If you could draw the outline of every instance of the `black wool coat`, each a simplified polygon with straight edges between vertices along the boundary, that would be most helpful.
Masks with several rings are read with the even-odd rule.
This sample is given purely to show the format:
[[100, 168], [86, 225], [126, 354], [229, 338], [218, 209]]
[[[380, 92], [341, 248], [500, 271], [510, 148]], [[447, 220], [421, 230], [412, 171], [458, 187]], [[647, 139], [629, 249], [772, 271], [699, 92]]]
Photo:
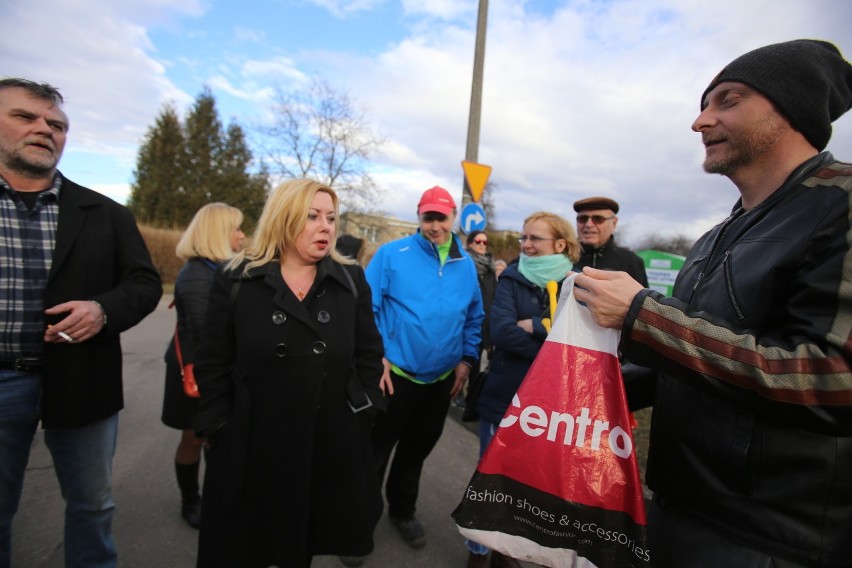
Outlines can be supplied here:
[[[184, 365], [195, 364], [195, 352], [203, 331], [210, 290], [218, 263], [197, 257], [188, 259], [179, 272], [174, 287], [174, 304], [176, 316], [176, 331], [178, 335], [182, 361]], [[182, 430], [191, 428], [191, 422], [198, 409], [198, 398], [191, 398], [184, 393], [182, 374], [173, 335], [168, 345], [164, 358], [166, 365], [166, 374], [162, 418], [165, 425]]]
[[582, 247], [580, 259], [574, 265], [573, 271], [581, 272], [583, 267], [590, 266], [597, 269], [623, 271], [627, 272], [630, 276], [644, 287], [648, 288], [648, 281], [643, 259], [628, 249], [616, 245], [613, 236], [603, 246], [596, 248], [589, 246]]
[[[382, 370], [382, 342], [373, 318], [370, 290], [360, 266], [344, 266], [328, 258], [319, 263], [316, 281], [301, 303], [284, 283], [277, 260], [245, 274], [232, 300], [233, 285], [243, 270], [218, 272], [212, 287], [205, 325], [195, 362], [195, 371], [202, 397], [194, 425], [196, 432], [211, 438], [204, 484], [198, 567], [231, 567], [304, 566], [312, 554], [365, 555], [373, 550], [372, 532], [383, 508], [369, 440], [370, 411], [354, 413], [348, 404], [347, 383], [352, 372], [378, 408], [385, 404], [378, 386]], [[349, 271], [357, 290], [357, 298], [346, 277], [343, 271]]]
[[[59, 195], [59, 209], [55, 247], [43, 298], [45, 308], [75, 300], [94, 300], [100, 303], [107, 317], [107, 324], [97, 335], [86, 341], [75, 343], [45, 343], [43, 357], [42, 424], [44, 428], [77, 428], [105, 419], [123, 409], [122, 357], [120, 334], [138, 323], [156, 308], [162, 294], [161, 280], [132, 214], [127, 208], [92, 190], [79, 185], [63, 177]], [[63, 319], [67, 314], [46, 317], [45, 324], [52, 325]]]

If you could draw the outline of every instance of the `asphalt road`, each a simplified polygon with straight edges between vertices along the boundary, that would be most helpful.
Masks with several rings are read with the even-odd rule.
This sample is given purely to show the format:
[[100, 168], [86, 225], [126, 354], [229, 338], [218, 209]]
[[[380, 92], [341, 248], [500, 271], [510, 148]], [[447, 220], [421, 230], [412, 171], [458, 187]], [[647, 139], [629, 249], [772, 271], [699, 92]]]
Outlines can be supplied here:
[[[114, 497], [117, 507], [114, 523], [114, 532], [119, 554], [119, 568], [190, 568], [195, 566], [197, 532], [186, 524], [179, 515], [179, 496], [174, 476], [173, 457], [179, 434], [160, 423], [164, 370], [162, 355], [174, 326], [174, 313], [166, 308], [171, 298], [165, 298], [155, 312], [123, 336], [125, 391], [125, 408], [120, 415], [118, 450], [114, 464]], [[422, 550], [412, 550], [403, 543], [385, 517], [380, 521], [376, 533], [376, 549], [366, 562], [364, 567], [448, 568], [465, 566], [468, 552], [449, 514], [460, 500], [476, 464], [478, 442], [474, 433], [451, 417], [447, 421], [443, 437], [425, 465], [417, 516], [426, 528], [428, 543]], [[62, 568], [63, 504], [50, 457], [40, 432], [36, 437], [29, 463], [21, 505], [13, 527], [13, 568]], [[313, 568], [339, 568], [343, 566], [335, 557], [316, 557]]]

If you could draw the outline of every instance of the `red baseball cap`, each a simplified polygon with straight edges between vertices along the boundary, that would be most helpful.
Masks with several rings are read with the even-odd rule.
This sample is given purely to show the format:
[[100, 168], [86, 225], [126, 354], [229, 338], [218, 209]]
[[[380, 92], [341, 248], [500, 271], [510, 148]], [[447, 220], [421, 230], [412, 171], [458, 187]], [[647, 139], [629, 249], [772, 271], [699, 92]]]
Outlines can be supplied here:
[[436, 186], [425, 191], [422, 196], [418, 204], [418, 215], [428, 212], [435, 212], [450, 216], [457, 205], [447, 190], [438, 186]]

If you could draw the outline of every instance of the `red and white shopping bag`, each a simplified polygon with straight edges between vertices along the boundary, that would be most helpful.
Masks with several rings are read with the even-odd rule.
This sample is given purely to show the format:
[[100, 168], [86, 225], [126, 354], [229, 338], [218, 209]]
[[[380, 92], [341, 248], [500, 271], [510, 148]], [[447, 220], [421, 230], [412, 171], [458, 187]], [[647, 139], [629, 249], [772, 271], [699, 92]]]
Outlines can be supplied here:
[[627, 404], [617, 354], [619, 332], [597, 326], [588, 310], [573, 298], [573, 275], [563, 283], [559, 305], [551, 331], [502, 420], [500, 426], [476, 470], [454, 517], [463, 536], [510, 556], [552, 568], [590, 567], [613, 568], [650, 566], [651, 553], [647, 544], [645, 511]]

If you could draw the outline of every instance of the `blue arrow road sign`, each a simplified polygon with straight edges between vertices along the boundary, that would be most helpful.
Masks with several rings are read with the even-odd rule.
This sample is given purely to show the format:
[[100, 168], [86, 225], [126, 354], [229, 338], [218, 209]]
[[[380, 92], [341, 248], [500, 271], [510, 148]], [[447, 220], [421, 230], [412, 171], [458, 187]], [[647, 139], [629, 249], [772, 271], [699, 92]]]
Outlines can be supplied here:
[[460, 222], [463, 232], [468, 233], [478, 230], [483, 230], [486, 225], [486, 217], [484, 209], [477, 203], [468, 203], [462, 210]]

